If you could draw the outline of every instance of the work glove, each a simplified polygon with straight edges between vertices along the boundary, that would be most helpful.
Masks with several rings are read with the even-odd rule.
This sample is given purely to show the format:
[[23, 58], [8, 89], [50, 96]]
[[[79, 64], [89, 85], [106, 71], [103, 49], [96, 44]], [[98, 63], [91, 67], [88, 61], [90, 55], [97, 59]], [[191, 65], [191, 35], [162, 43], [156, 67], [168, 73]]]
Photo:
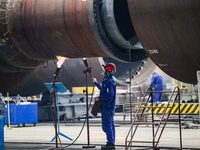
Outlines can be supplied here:
[[97, 114], [99, 111], [101, 105], [101, 101], [99, 100], [97, 101], [95, 101], [92, 109], [91, 114], [94, 114], [92, 115], [97, 116]]
[[97, 80], [96, 78], [92, 78], [92, 82], [94, 83], [98, 81]]
[[150, 85], [150, 90], [154, 90], [154, 87]]
[[94, 98], [95, 101], [99, 101], [99, 98], [97, 97]]

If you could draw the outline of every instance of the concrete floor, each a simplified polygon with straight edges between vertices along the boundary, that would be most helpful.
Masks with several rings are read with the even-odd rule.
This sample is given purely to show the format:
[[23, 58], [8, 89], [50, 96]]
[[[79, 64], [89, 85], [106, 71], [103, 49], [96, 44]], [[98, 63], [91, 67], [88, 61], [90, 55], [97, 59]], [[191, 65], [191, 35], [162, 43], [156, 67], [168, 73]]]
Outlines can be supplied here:
[[[4, 127], [4, 150], [39, 150], [62, 149], [77, 150], [81, 149], [90, 150], [99, 150], [101, 146], [106, 143], [105, 135], [101, 128], [100, 118], [96, 118], [94, 119], [90, 119], [89, 136], [88, 135], [87, 125], [86, 123], [80, 136], [79, 135], [83, 126], [84, 119], [79, 121], [73, 122], [70, 121], [66, 123], [61, 122], [59, 128], [60, 126], [60, 133], [61, 133], [74, 140], [72, 141], [67, 138], [60, 135], [58, 142], [58, 148], [56, 148], [56, 141], [50, 142], [55, 134], [55, 130], [53, 124], [50, 122], [45, 122], [39, 123], [34, 126], [32, 124], [28, 124], [24, 127], [22, 126], [12, 125], [11, 128]], [[164, 150], [175, 149], [180, 149], [180, 138], [179, 127], [177, 123], [171, 123], [167, 124], [159, 143], [157, 146]], [[200, 129], [182, 129], [182, 141], [183, 149], [187, 149], [189, 150], [196, 149], [200, 149]], [[123, 120], [122, 116], [115, 116], [116, 124], [116, 150], [124, 150], [125, 140], [131, 124], [123, 124]], [[139, 128], [135, 136], [136, 140], [152, 141], [152, 127], [144, 125]], [[145, 149], [145, 146], [149, 146], [152, 147], [152, 144], [137, 143], [133, 143], [131, 149]], [[95, 148], [91, 148], [89, 147], [95, 146]], [[150, 147], [146, 149], [151, 149]]]

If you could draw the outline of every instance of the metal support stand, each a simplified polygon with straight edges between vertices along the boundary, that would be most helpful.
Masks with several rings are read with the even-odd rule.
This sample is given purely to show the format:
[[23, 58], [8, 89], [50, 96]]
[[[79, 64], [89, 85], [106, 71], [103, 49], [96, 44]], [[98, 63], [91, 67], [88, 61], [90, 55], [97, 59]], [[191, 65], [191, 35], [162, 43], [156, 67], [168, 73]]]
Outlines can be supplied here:
[[53, 92], [52, 90], [53, 96], [54, 110], [54, 122], [55, 132], [56, 144], [56, 148], [58, 148], [58, 138], [57, 125], [57, 121], [56, 106], [56, 90], [55, 83], [57, 76], [55, 73], [53, 76], [53, 83], [52, 88]]
[[72, 140], [71, 138], [60, 132], [60, 128], [59, 113], [58, 101], [57, 97], [57, 92], [64, 92], [68, 91], [66, 89], [61, 82], [56, 83], [55, 81], [56, 81], [57, 76], [55, 73], [53, 76], [53, 80], [52, 83], [45, 83], [45, 85], [50, 92], [51, 94], [51, 98], [53, 99], [54, 109], [54, 111], [53, 116], [54, 120], [55, 136], [52, 138], [51, 142], [55, 140], [56, 144], [56, 148], [58, 148], [58, 135], [60, 135], [70, 140]]
[[131, 68], [129, 71], [130, 84], [129, 82], [129, 95], [130, 109], [130, 123], [132, 124], [133, 117], [132, 114], [132, 87], [131, 89], [132, 83], [131, 84], [132, 80], [132, 77]]
[[86, 113], [87, 127], [87, 140], [88, 142], [86, 146], [82, 146], [82, 148], [93, 148], [97, 147], [94, 145], [90, 145], [90, 139], [89, 124], [89, 115], [88, 110], [89, 112], [88, 99], [88, 81], [87, 80], [88, 76], [88, 72], [91, 78], [91, 71], [92, 73], [91, 68], [88, 67], [88, 66], [86, 58], [84, 61], [86, 67], [87, 67], [84, 71], [83, 69], [83, 73], [85, 73], [86, 77], [86, 91], [85, 89], [86, 95]]
[[[64, 134], [60, 132], [60, 126], [59, 113], [58, 99], [57, 91], [56, 93], [57, 90], [53, 92], [57, 94], [55, 94], [56, 96], [56, 101], [57, 115], [57, 132], [58, 130], [57, 135], [60, 135], [63, 136], [63, 137], [68, 139], [72, 141], [74, 139], [72, 139]], [[53, 142], [55, 140], [56, 136], [56, 135], [55, 135], [50, 142]], [[56, 88], [55, 87], [55, 89], [56, 89]], [[55, 113], [55, 112], [54, 111], [54, 113]]]
[[[200, 71], [197, 71], [197, 78], [198, 92], [198, 96], [199, 108], [200, 106]], [[200, 121], [200, 110], [199, 112], [199, 123]]]
[[[12, 129], [10, 125], [10, 100], [9, 93], [7, 93], [7, 112], [8, 118], [7, 116], [8, 120], [8, 125], [7, 129], [11, 130]], [[5, 106], [6, 106], [6, 105], [5, 104]]]
[[129, 67], [130, 65], [129, 72], [129, 76], [130, 80], [129, 87], [129, 94], [130, 108], [130, 122], [132, 125], [132, 118], [133, 120], [132, 116], [133, 118], [132, 113], [132, 99], [131, 101], [132, 92], [131, 85], [132, 87], [131, 81], [132, 83], [132, 78], [131, 65], [131, 45], [129, 41], [127, 41], [127, 42], [129, 46]]

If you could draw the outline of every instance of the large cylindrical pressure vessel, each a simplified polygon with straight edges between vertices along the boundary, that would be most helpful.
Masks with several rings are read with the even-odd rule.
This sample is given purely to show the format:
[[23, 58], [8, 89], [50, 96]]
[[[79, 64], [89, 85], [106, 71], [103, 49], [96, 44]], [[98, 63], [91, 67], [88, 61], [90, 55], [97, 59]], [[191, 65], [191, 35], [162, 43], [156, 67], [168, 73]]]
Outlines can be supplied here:
[[[95, 57], [102, 57], [109, 56], [121, 60], [135, 61], [146, 58], [146, 55], [143, 49], [132, 46], [138, 42], [133, 27], [126, 28], [126, 31], [123, 36], [120, 30], [120, 25], [116, 20], [124, 15], [124, 23], [131, 24], [130, 16], [129, 16], [127, 3], [124, 3], [124, 10], [126, 10], [125, 14], [117, 14], [114, 10], [114, 0], [104, 1], [101, 3], [97, 0], [92, 1], [90, 0], [39, 0], [8, 0], [6, 6], [7, 28], [7, 37], [10, 37], [6, 43], [12, 43], [14, 47], [18, 49], [30, 58], [34, 58], [37, 60], [50, 59], [54, 59], [56, 55], [64, 56], [70, 58]], [[131, 34], [125, 33], [130, 29]], [[135, 53], [135, 56], [131, 55]]]
[[[7, 83], [6, 86], [1, 86], [0, 91], [6, 91], [20, 84], [9, 80], [13, 75], [17, 73], [23, 74], [28, 77], [37, 67], [45, 66], [48, 61], [55, 59], [57, 55], [69, 58], [98, 57], [110, 57], [120, 61], [138, 62], [148, 57], [142, 48], [135, 46], [139, 41], [133, 28], [128, 10], [128, 6], [126, 2], [122, 3], [121, 7], [124, 11], [124, 14], [119, 13], [117, 8], [120, 4], [116, 4], [114, 0], [107, 0], [103, 2], [98, 0], [16, 0], [1, 0], [0, 18], [0, 25], [1, 29], [0, 34], [1, 42], [0, 47], [1, 51], [0, 66], [0, 76], [4, 78], [4, 83]], [[26, 77], [21, 76], [20, 82], [26, 81]], [[127, 27], [121, 24], [122, 20]]]

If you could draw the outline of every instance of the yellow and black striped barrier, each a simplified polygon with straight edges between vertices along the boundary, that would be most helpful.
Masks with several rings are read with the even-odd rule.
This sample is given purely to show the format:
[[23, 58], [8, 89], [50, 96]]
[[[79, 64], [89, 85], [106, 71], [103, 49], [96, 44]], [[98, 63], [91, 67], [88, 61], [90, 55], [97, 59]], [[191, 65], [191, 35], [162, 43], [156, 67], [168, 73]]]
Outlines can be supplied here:
[[[162, 115], [163, 114], [166, 107], [168, 107], [166, 111], [166, 113], [170, 112], [171, 109], [171, 115], [177, 115], [179, 114], [179, 110], [178, 108], [179, 104], [173, 104], [175, 105], [170, 104], [168, 105], [170, 106], [166, 106], [169, 104], [158, 103], [157, 104], [153, 104], [153, 107], [148, 107], [152, 105], [151, 104], [147, 104], [146, 111], [151, 114], [153, 109], [153, 113], [158, 115]], [[199, 113], [199, 104], [197, 103], [183, 103], [181, 104], [180, 105], [180, 109], [181, 115], [187, 115], [185, 114], [192, 115], [198, 115]]]

